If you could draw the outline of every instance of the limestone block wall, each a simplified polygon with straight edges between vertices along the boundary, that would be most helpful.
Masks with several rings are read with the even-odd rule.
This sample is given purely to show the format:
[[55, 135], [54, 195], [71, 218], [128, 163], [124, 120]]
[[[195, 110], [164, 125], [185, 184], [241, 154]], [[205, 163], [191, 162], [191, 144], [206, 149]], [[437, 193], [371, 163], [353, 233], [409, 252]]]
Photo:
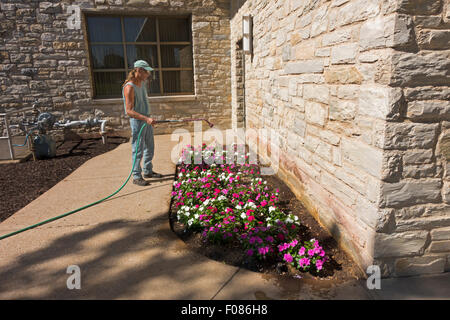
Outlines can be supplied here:
[[388, 160], [381, 190], [380, 206], [391, 222], [377, 236], [376, 249], [376, 259], [384, 267], [385, 273], [400, 275], [441, 272], [449, 269], [450, 245], [450, 159], [449, 155], [450, 123], [450, 1], [431, 0], [411, 1], [393, 1], [387, 12], [401, 17], [406, 27], [402, 33], [397, 36], [408, 40], [403, 46], [396, 48], [392, 55], [391, 66], [392, 73], [389, 84], [398, 94], [401, 102], [398, 115], [386, 124], [384, 143], [385, 156]]
[[[420, 273], [441, 272], [449, 268], [448, 255], [449, 222], [447, 153], [449, 63], [447, 9], [449, 4], [442, 1], [372, 0], [249, 0], [232, 2], [231, 47], [242, 37], [242, 15], [249, 14], [253, 16], [254, 54], [245, 56], [246, 128], [270, 128], [277, 131], [281, 148], [279, 176], [289, 184], [320, 223], [325, 226], [363, 269], [372, 264], [382, 265], [383, 276], [399, 276]], [[238, 82], [232, 74], [233, 103]], [[236, 51], [231, 51], [232, 72], [236, 66]], [[233, 109], [239, 108], [234, 102]]]
[[[170, 0], [64, 0], [34, 1], [2, 0], [0, 8], [0, 107], [4, 111], [31, 106], [36, 99], [44, 110], [52, 111], [59, 119], [71, 120], [96, 116], [100, 116], [109, 120], [108, 125], [116, 130], [125, 129], [130, 125], [123, 111], [123, 104], [120, 99], [106, 100], [94, 100], [90, 75], [87, 47], [83, 30], [85, 22], [83, 18], [81, 30], [67, 29], [67, 6], [73, 4], [79, 5], [83, 13], [168, 15], [192, 14], [193, 61], [195, 96], [172, 98], [151, 98], [150, 102], [154, 116], [159, 119], [164, 118], [177, 119], [189, 117], [207, 117], [220, 128], [228, 128], [231, 124], [231, 117], [229, 15], [229, 0], [192, 0], [188, 1]], [[156, 133], [170, 133], [177, 125], [156, 126]]]

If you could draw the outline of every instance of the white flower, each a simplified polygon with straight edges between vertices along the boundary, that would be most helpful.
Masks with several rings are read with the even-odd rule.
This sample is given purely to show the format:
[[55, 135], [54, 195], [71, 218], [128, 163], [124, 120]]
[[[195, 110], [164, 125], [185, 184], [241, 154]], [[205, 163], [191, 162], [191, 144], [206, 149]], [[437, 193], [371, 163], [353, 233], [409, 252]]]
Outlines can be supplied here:
[[289, 218], [288, 218], [284, 221], [287, 223], [293, 223], [293, 220]]
[[270, 207], [269, 208], [269, 212], [272, 212], [276, 210], [276, 208], [272, 206]]
[[184, 213], [186, 217], [187, 215], [189, 217], [190, 216], [190, 212], [186, 212]]
[[246, 214], [245, 213], [241, 213], [241, 218], [245, 219], [246, 218]]
[[178, 176], [181, 177], [183, 176], [183, 173], [181, 171]]
[[296, 216], [294, 216], [294, 220], [297, 221], [300, 219]]
[[188, 225], [191, 226], [193, 222], [193, 219], [189, 219], [191, 220], [188, 220]]
[[241, 210], [242, 208], [239, 204], [238, 206], [237, 204], [236, 209]]
[[199, 217], [198, 213], [197, 215], [196, 213], [194, 216], [195, 219], [198, 219]]

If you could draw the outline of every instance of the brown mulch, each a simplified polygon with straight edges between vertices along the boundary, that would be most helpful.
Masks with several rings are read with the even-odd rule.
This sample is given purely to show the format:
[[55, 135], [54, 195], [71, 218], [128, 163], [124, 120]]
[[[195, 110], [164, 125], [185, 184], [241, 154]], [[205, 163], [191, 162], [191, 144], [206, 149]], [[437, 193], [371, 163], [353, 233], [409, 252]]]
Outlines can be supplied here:
[[286, 184], [276, 176], [263, 176], [262, 178], [267, 181], [267, 186], [273, 190], [280, 189], [279, 195], [280, 203], [277, 205], [286, 213], [292, 213], [298, 216], [301, 223], [299, 234], [302, 240], [308, 240], [312, 238], [317, 239], [325, 251], [330, 260], [324, 264], [324, 268], [318, 273], [314, 271], [305, 272], [301, 272], [279, 261], [260, 261], [252, 257], [248, 257], [237, 243], [226, 246], [214, 244], [205, 241], [202, 237], [200, 233], [196, 233], [189, 230], [182, 224], [177, 221], [177, 210], [174, 202], [171, 203], [171, 210], [169, 215], [171, 227], [174, 233], [187, 244], [190, 249], [207, 256], [209, 258], [220, 262], [240, 267], [256, 272], [303, 278], [320, 278], [335, 281], [346, 281], [365, 278], [364, 276], [350, 257], [339, 247], [337, 243], [325, 229], [310, 215], [302, 204], [296, 197]]
[[128, 138], [118, 137], [108, 137], [108, 144], [103, 144], [101, 139], [84, 139], [72, 141], [65, 141], [57, 143], [56, 157], [49, 159], [33, 161], [32, 158], [24, 162], [20, 163], [0, 164], [0, 185], [2, 190], [0, 194], [0, 222], [6, 219], [51, 188], [66, 177], [85, 162], [90, 159], [96, 156], [112, 150], [122, 143], [127, 142]]

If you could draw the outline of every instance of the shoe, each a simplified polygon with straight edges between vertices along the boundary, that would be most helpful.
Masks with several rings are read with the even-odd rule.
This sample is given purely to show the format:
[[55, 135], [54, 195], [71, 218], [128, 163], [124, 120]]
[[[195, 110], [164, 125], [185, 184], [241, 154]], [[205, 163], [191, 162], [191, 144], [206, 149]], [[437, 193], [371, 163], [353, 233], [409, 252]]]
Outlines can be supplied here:
[[149, 182], [143, 179], [144, 178], [141, 178], [137, 179], [133, 179], [133, 184], [135, 184], [141, 186], [145, 186], [149, 185]]
[[161, 178], [164, 176], [161, 174], [157, 173], [153, 171], [151, 172], [153, 173], [148, 174], [144, 174], [143, 177], [146, 178]]

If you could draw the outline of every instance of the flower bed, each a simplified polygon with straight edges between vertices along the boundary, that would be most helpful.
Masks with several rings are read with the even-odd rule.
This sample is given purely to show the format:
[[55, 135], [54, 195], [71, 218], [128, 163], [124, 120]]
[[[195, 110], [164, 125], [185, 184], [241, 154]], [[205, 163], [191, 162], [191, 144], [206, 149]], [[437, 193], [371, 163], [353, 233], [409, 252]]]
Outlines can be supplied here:
[[[225, 246], [230, 245], [240, 248], [245, 251], [246, 255], [262, 261], [283, 262], [301, 271], [312, 271], [319, 274], [328, 260], [324, 250], [316, 239], [303, 239], [300, 230], [300, 221], [296, 215], [286, 213], [281, 210], [279, 204], [279, 189], [272, 190], [261, 177], [259, 167], [251, 164], [236, 165], [232, 164], [223, 164], [231, 151], [234, 156], [235, 150], [228, 151], [224, 150], [217, 151], [204, 145], [196, 148], [189, 146], [183, 150], [178, 169], [178, 176], [172, 194], [172, 201], [176, 209], [177, 220], [189, 230], [200, 233], [205, 241]], [[249, 154], [240, 154], [244, 161], [248, 159]], [[200, 156], [203, 161], [199, 164], [195, 164]]]

